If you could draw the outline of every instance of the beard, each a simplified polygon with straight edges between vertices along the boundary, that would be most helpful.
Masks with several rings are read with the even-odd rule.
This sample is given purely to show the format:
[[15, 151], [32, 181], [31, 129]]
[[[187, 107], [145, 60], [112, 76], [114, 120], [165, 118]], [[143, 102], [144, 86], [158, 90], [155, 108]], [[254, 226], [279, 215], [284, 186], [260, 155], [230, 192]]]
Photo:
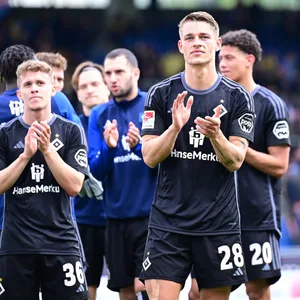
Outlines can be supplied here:
[[133, 89], [133, 87], [131, 81], [127, 83], [126, 88], [127, 86], [126, 90], [124, 87], [122, 90], [122, 88], [117, 92], [111, 92], [114, 98], [117, 99], [127, 99], [131, 93]]

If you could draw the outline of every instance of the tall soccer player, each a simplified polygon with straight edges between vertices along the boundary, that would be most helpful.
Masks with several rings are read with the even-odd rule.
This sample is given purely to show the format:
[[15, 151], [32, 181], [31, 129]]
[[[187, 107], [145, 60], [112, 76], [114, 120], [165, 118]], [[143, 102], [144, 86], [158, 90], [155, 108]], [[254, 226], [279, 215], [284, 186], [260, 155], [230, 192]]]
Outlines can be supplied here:
[[256, 83], [253, 77], [253, 66], [262, 59], [262, 48], [255, 34], [247, 30], [229, 31], [222, 36], [222, 46], [219, 56], [219, 67], [223, 75], [241, 84], [254, 97], [256, 112], [256, 123], [254, 143], [249, 146], [245, 159], [245, 163], [238, 172], [238, 186], [241, 217], [242, 241], [246, 267], [249, 280], [246, 284], [246, 290], [250, 300], [270, 300], [270, 285], [275, 283], [281, 277], [281, 264], [279, 248], [280, 228], [280, 198], [282, 185], [281, 178], [287, 170], [288, 166], [290, 149], [289, 120], [287, 108], [283, 100], [270, 90]]
[[[88, 295], [85, 277], [83, 272], [80, 248], [74, 223], [72, 218], [70, 197], [78, 194], [82, 187], [84, 179], [88, 174], [87, 151], [82, 127], [61, 117], [51, 113], [51, 98], [56, 92], [52, 70], [48, 64], [34, 60], [29, 60], [21, 64], [17, 70], [18, 96], [24, 103], [24, 114], [1, 126], [0, 133], [0, 194], [5, 193], [5, 204], [3, 228], [1, 236], [0, 255], [0, 271], [1, 283], [4, 291], [0, 297], [4, 300], [9, 300], [22, 298], [28, 300], [39, 299], [39, 289], [41, 289], [43, 299], [51, 300], [64, 299], [87, 299]], [[22, 143], [24, 147], [14, 147]]]
[[180, 292], [193, 266], [202, 300], [214, 299], [219, 300], [228, 299], [230, 292], [246, 280], [241, 241], [239, 212], [233, 172], [240, 168], [247, 152], [248, 142], [253, 140], [254, 108], [252, 96], [242, 87], [217, 73], [215, 63], [216, 52], [220, 49], [219, 26], [213, 17], [205, 12], [193, 12], [184, 17], [179, 24], [179, 51], [183, 54], [185, 62], [185, 71], [169, 78], [153, 86], [149, 91], [146, 99], [142, 133], [142, 150], [144, 161], [151, 167], [159, 166], [159, 173], [154, 201], [149, 222], [149, 232], [144, 254], [143, 269], [141, 276], [144, 281], [150, 300], [178, 300]]

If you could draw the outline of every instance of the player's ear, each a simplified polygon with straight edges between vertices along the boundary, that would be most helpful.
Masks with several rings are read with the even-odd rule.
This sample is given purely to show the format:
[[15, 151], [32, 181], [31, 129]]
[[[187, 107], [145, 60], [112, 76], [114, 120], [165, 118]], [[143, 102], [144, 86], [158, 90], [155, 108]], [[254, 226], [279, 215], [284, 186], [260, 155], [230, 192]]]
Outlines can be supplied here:
[[247, 58], [248, 62], [248, 66], [253, 66], [254, 64], [256, 59], [254, 55], [252, 54], [248, 54]]
[[182, 53], [183, 54], [182, 46], [182, 42], [180, 39], [178, 42], [178, 48], [181, 54]]
[[137, 80], [139, 80], [140, 76], [140, 69], [138, 68], [134, 68], [133, 71], [134, 75]]
[[216, 46], [217, 44], [216, 48], [216, 52], [220, 50], [222, 45], [222, 39], [219, 37], [216, 41]]
[[17, 96], [21, 102], [22, 101], [23, 101], [20, 90], [17, 90], [16, 92]]
[[54, 85], [52, 85], [51, 96], [53, 97], [56, 93], [56, 86]]

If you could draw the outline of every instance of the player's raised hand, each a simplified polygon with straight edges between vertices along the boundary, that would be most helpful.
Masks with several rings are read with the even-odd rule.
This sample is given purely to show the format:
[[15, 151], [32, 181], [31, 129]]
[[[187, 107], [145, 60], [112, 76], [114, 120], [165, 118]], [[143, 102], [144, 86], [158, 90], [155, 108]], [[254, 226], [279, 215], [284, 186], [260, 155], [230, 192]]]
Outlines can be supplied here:
[[104, 135], [104, 139], [109, 148], [116, 148], [118, 143], [119, 137], [119, 132], [117, 126], [117, 121], [115, 120], [113, 120], [111, 124], [106, 127], [103, 134]]
[[44, 153], [50, 150], [51, 146], [50, 139], [51, 135], [51, 131], [50, 127], [45, 120], [40, 122], [35, 121], [32, 125], [31, 127], [36, 134], [36, 138], [38, 142], [38, 147], [41, 152]]
[[128, 143], [130, 147], [130, 148], [134, 148], [139, 142], [141, 138], [140, 135], [140, 131], [135, 125], [133, 122], [129, 122], [129, 129], [127, 133], [126, 140]]
[[30, 159], [36, 152], [38, 148], [37, 143], [36, 135], [33, 129], [30, 127], [25, 138], [24, 152], [23, 152], [26, 157], [26, 158]]
[[200, 117], [197, 117], [194, 122], [195, 122], [197, 130], [208, 138], [216, 138], [219, 133], [220, 129], [221, 119], [220, 121], [221, 106], [219, 105], [216, 109], [215, 113], [212, 117], [208, 116], [204, 117], [206, 118], [204, 119]]
[[172, 111], [173, 126], [178, 130], [181, 130], [182, 128], [187, 122], [190, 117], [192, 104], [193, 104], [193, 95], [188, 98], [186, 106], [184, 104], [184, 100], [188, 93], [186, 90], [178, 95], [173, 104]]

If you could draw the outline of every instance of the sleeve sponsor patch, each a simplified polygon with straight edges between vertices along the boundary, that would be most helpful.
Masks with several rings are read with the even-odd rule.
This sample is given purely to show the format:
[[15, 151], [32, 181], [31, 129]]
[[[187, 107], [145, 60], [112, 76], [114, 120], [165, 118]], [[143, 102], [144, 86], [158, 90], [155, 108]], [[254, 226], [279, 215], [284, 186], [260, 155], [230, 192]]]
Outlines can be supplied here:
[[238, 120], [238, 124], [239, 124], [241, 130], [247, 133], [250, 133], [252, 131], [254, 124], [254, 117], [253, 115], [249, 113], [245, 113], [245, 114], [241, 116]]
[[283, 120], [276, 122], [276, 123], [273, 128], [273, 133], [276, 137], [278, 139], [288, 139], [290, 134], [289, 133], [289, 127], [287, 121]]
[[153, 110], [149, 111], [145, 111], [144, 113], [143, 120], [142, 129], [152, 129], [154, 128], [155, 120], [155, 111], [151, 111]]
[[75, 157], [76, 162], [81, 166], [86, 168], [88, 166], [87, 153], [85, 149], [79, 149], [75, 154], [74, 159]]

